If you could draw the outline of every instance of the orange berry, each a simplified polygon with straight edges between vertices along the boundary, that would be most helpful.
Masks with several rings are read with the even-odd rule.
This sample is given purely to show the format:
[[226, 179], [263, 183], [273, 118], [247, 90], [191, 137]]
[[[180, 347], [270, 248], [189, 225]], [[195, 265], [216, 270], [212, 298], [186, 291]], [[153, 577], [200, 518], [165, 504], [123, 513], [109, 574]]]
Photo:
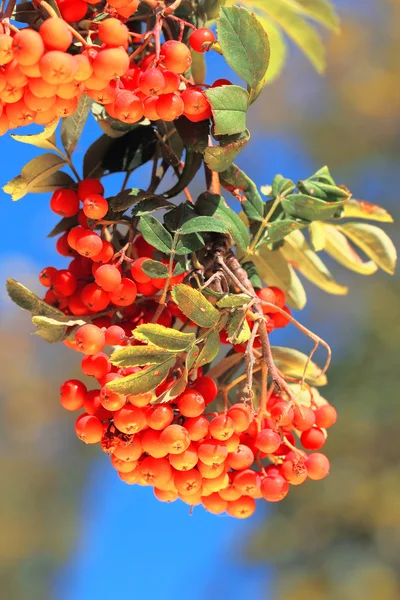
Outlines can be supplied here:
[[109, 48], [99, 51], [93, 62], [93, 69], [95, 76], [110, 80], [124, 75], [129, 68], [129, 57], [125, 50], [121, 48]]
[[14, 57], [13, 46], [13, 39], [9, 34], [0, 33], [0, 65], [4, 65], [12, 61]]
[[234, 431], [234, 424], [232, 419], [228, 416], [226, 414], [214, 417], [210, 422], [209, 428], [209, 432], [213, 438], [220, 440], [227, 440], [233, 435]]
[[236, 500], [229, 502], [226, 510], [229, 515], [233, 517], [240, 518], [246, 518], [250, 517], [254, 513], [256, 508], [256, 504], [254, 499], [248, 496], [243, 496]]
[[13, 48], [14, 56], [18, 63], [24, 65], [29, 66], [38, 63], [45, 50], [44, 43], [40, 34], [32, 29], [27, 28], [21, 30], [13, 36]]
[[6, 114], [7, 113], [4, 113], [0, 115], [0, 136], [3, 136], [9, 130], [10, 124], [9, 120]]
[[35, 78], [29, 79], [28, 84], [29, 89], [33, 94], [39, 98], [47, 98], [56, 96], [57, 87], [56, 85], [47, 83], [41, 78]]
[[33, 111], [38, 112], [42, 112], [47, 111], [53, 107], [55, 103], [55, 96], [50, 97], [46, 98], [40, 98], [36, 96], [28, 89], [24, 95], [24, 101], [28, 108], [29, 108]]
[[128, 404], [117, 411], [114, 416], [114, 424], [121, 432], [129, 434], [134, 434], [140, 431], [146, 427], [146, 421], [144, 412], [139, 408], [135, 407], [132, 405]]
[[150, 456], [144, 459], [140, 464], [139, 469], [144, 479], [147, 483], [152, 485], [156, 487], [161, 484], [165, 483], [171, 478], [172, 472], [172, 468], [167, 458], [154, 458]]
[[108, 46], [124, 46], [128, 42], [129, 38], [129, 31], [127, 27], [119, 20], [114, 18], [110, 18], [104, 20], [99, 23], [98, 32], [98, 36], [101, 41]]
[[228, 503], [216, 492], [214, 492], [208, 496], [202, 497], [202, 503], [205, 509], [209, 512], [216, 514], [220, 514], [225, 512]]
[[174, 484], [177, 490], [180, 494], [189, 495], [195, 494], [201, 490], [202, 481], [202, 477], [200, 473], [195, 469], [191, 469], [188, 471], [175, 471], [173, 476]]
[[246, 469], [234, 475], [233, 484], [235, 488], [239, 490], [242, 494], [247, 495], [253, 497], [258, 496], [258, 492], [260, 488], [261, 480], [260, 474], [250, 469]]
[[199, 393], [194, 390], [187, 390], [176, 399], [176, 403], [181, 414], [186, 417], [190, 417], [194, 418], [200, 416], [204, 412], [205, 408], [205, 402], [203, 396]]
[[66, 99], [78, 98], [82, 95], [84, 90], [84, 86], [82, 82], [72, 81], [72, 82], [61, 84], [57, 87], [57, 95], [59, 98]]
[[84, 414], [79, 417], [76, 422], [75, 427], [76, 433], [79, 438], [87, 444], [92, 444], [100, 442], [103, 436], [104, 428], [100, 420], [96, 416]]
[[60, 51], [54, 50], [43, 55], [39, 62], [39, 66], [41, 74], [45, 82], [56, 85], [69, 82], [73, 80], [74, 76], [77, 71], [78, 67], [77, 63], [72, 55], [64, 53]]
[[39, 111], [38, 111], [35, 118], [35, 123], [38, 124], [42, 125], [46, 125], [53, 121], [56, 117], [55, 110], [54, 112], [54, 107], [53, 107], [47, 110]]
[[127, 18], [131, 16], [135, 13], [138, 7], [140, 0], [131, 0], [127, 5], [116, 7], [117, 9], [118, 14], [126, 18]]
[[122, 91], [117, 96], [114, 107], [116, 117], [120, 120], [127, 123], [135, 123], [141, 119], [143, 115], [143, 104], [136, 94], [130, 91]]
[[230, 453], [227, 459], [227, 463], [232, 469], [236, 470], [240, 470], [247, 469], [253, 464], [254, 460], [254, 455], [251, 449], [247, 446], [241, 443], [236, 450], [232, 453]]
[[174, 418], [174, 413], [172, 409], [169, 405], [165, 404], [160, 404], [156, 406], [149, 407], [146, 412], [146, 417], [147, 423], [150, 428], [157, 430], [164, 430], [167, 426], [171, 424]]
[[190, 439], [187, 430], [183, 427], [176, 424], [172, 424], [167, 427], [161, 432], [160, 437], [160, 441], [165, 444], [170, 454], [179, 454], [185, 451], [189, 447], [190, 443]]
[[77, 70], [74, 76], [75, 80], [80, 81], [86, 82], [92, 74], [93, 70], [91, 62], [86, 54], [82, 53], [75, 56], [75, 60], [77, 64]]
[[161, 54], [165, 68], [175, 73], [181, 74], [188, 70], [192, 61], [190, 49], [184, 43], [173, 40], [171, 40], [162, 45]]
[[161, 458], [167, 456], [168, 452], [168, 448], [166, 444], [160, 441], [161, 432], [152, 429], [148, 429], [142, 433], [141, 438], [141, 442], [143, 451], [147, 453], [151, 456], [155, 458]]
[[78, 104], [78, 98], [76, 97], [68, 99], [61, 98], [57, 96], [54, 108], [56, 115], [63, 118], [70, 116], [76, 111]]
[[65, 52], [69, 47], [72, 44], [73, 38], [72, 34], [64, 20], [58, 17], [52, 17], [45, 20], [41, 25], [39, 29], [39, 32], [46, 47], [51, 50], [57, 50]]
[[228, 455], [228, 450], [225, 445], [221, 444], [217, 441], [211, 440], [207, 440], [200, 443], [198, 447], [198, 451], [199, 459], [203, 462], [208, 465], [219, 464], [223, 463], [226, 459]]
[[187, 429], [189, 436], [192, 441], [199, 441], [207, 436], [209, 427], [209, 423], [207, 419], [202, 416], [198, 416], [200, 417], [188, 418], [185, 422], [185, 428]]
[[176, 491], [170, 490], [161, 490], [157, 488], [154, 488], [154, 494], [157, 499], [162, 502], [171, 502], [175, 501], [178, 497], [178, 493]]
[[169, 457], [170, 464], [177, 470], [182, 471], [187, 471], [195, 467], [198, 461], [198, 455], [195, 447], [192, 443], [184, 452], [178, 454], [171, 454]]
[[36, 112], [32, 110], [28, 107], [23, 99], [21, 99], [17, 102], [13, 103], [6, 106], [6, 113], [9, 120], [11, 122], [16, 126], [22, 126], [30, 124], [33, 122], [36, 116]]

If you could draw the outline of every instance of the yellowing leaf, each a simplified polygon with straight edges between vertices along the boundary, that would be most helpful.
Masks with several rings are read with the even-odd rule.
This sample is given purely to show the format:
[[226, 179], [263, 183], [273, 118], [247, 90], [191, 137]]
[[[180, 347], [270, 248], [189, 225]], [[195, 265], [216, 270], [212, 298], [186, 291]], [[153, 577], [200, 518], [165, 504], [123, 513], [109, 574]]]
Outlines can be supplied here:
[[302, 284], [293, 268], [279, 251], [271, 251], [266, 246], [262, 246], [255, 254], [248, 257], [256, 266], [260, 275], [264, 282], [271, 286], [276, 286], [285, 291], [289, 305], [296, 309], [303, 309], [306, 303], [306, 293]]
[[364, 262], [356, 252], [347, 239], [345, 235], [338, 230], [335, 226], [328, 224], [320, 224], [322, 225], [325, 237], [325, 251], [338, 262], [352, 271], [365, 275], [370, 275], [376, 272], [378, 268], [376, 264], [372, 261]]
[[195, 341], [195, 337], [194, 333], [184, 333], [171, 328], [168, 328], [159, 324], [141, 324], [132, 332], [135, 338], [141, 341], [145, 341], [156, 346], [176, 352], [181, 352], [188, 349]]
[[55, 133], [59, 122], [59, 118], [55, 119], [45, 127], [43, 131], [37, 134], [21, 135], [11, 134], [11, 136], [14, 140], [40, 148], [45, 149], [56, 151], [58, 150], [57, 147]]
[[[273, 347], [271, 348], [274, 361], [278, 369], [286, 376], [302, 379], [305, 367], [307, 363], [308, 357], [303, 353], [291, 348], [277, 347]], [[326, 375], [321, 375], [321, 369], [311, 360], [308, 365], [305, 380], [309, 384], [317, 386], [321, 386], [326, 385], [327, 381]]]
[[351, 198], [346, 201], [343, 208], [344, 208], [343, 218], [351, 218], [353, 217], [365, 219], [382, 222], [393, 222], [393, 218], [384, 208], [369, 202], [353, 199], [355, 198]]
[[207, 337], [204, 345], [199, 355], [196, 360], [194, 367], [197, 368], [205, 365], [212, 362], [217, 355], [219, 351], [220, 345], [220, 338], [218, 332], [212, 330]]
[[57, 155], [48, 153], [36, 157], [24, 166], [20, 175], [16, 177], [3, 187], [4, 191], [12, 196], [12, 200], [18, 200], [25, 196], [28, 192], [33, 191], [45, 191], [39, 185], [68, 163]]
[[54, 317], [58, 320], [60, 318], [65, 317], [63, 313], [57, 309], [51, 306], [42, 300], [27, 288], [13, 279], [9, 278], [6, 284], [8, 294], [13, 302], [21, 308], [30, 312], [36, 316], [41, 316]]
[[365, 223], [347, 223], [337, 227], [342, 232], [354, 243], [358, 246], [383, 270], [390, 274], [394, 274], [396, 264], [397, 256], [396, 248], [387, 234], [381, 228]]
[[312, 221], [309, 226], [310, 239], [313, 250], [317, 252], [323, 250], [325, 246], [325, 235], [323, 227], [323, 224], [317, 221]]
[[284, 257], [298, 270], [307, 278], [316, 285], [328, 293], [339, 295], [347, 294], [348, 288], [336, 282], [331, 274], [320, 258], [310, 247], [306, 241], [302, 231], [296, 230], [286, 237], [283, 245], [281, 251]]
[[183, 284], [177, 284], [172, 289], [172, 296], [179, 308], [188, 318], [201, 327], [210, 328], [217, 324], [220, 317], [220, 313], [203, 295], [200, 291]]
[[159, 385], [163, 382], [176, 361], [175, 355], [172, 356], [161, 363], [151, 366], [131, 375], [108, 383], [107, 387], [118, 394], [131, 395], [139, 394], [154, 390]]

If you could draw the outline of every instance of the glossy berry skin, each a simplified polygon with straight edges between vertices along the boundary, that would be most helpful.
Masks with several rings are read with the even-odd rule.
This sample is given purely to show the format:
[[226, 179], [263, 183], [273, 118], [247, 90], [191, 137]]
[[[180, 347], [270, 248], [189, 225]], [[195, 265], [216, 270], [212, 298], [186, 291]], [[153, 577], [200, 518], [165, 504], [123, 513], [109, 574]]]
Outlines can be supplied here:
[[91, 219], [98, 220], [103, 218], [107, 214], [108, 210], [108, 203], [105, 198], [98, 194], [89, 194], [85, 199], [83, 203], [83, 211], [86, 216]]
[[205, 52], [209, 43], [213, 43], [215, 40], [215, 35], [210, 29], [206, 28], [199, 28], [192, 33], [189, 39], [190, 46], [197, 52]]
[[161, 54], [164, 65], [168, 70], [178, 74], [182, 74], [190, 68], [191, 60], [191, 55], [190, 50], [184, 43], [172, 40], [165, 43], [162, 47]]
[[74, 191], [67, 189], [61, 189], [55, 191], [52, 196], [50, 202], [50, 206], [51, 210], [57, 214], [63, 217], [71, 217], [77, 214], [79, 209], [79, 199], [77, 195]]
[[78, 188], [77, 193], [79, 198], [82, 202], [90, 195], [94, 194], [103, 195], [104, 191], [104, 188], [100, 181], [96, 179], [84, 179], [78, 184]]
[[75, 335], [75, 339], [77, 343], [78, 347], [80, 351], [87, 355], [93, 355], [99, 353], [103, 348], [105, 344], [105, 336], [103, 332], [100, 328], [95, 325], [91, 324], [87, 324], [80, 327], [77, 331]]
[[73, 411], [81, 409], [83, 406], [87, 390], [85, 385], [79, 380], [72, 379], [67, 381], [63, 383], [60, 389], [60, 398], [61, 404], [66, 410]]
[[104, 432], [104, 428], [100, 420], [96, 416], [92, 415], [81, 415], [77, 420], [75, 426], [76, 433], [79, 438], [80, 439], [87, 444], [92, 444], [99, 443], [101, 440]]

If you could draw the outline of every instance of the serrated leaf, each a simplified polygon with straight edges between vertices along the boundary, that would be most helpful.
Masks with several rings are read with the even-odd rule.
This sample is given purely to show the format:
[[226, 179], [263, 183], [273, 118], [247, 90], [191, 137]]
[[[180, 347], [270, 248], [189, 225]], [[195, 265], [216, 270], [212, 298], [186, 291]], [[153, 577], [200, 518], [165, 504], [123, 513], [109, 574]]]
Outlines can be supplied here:
[[249, 303], [251, 299], [248, 295], [242, 294], [228, 294], [221, 299], [217, 303], [218, 308], [233, 308], [243, 306]]
[[304, 219], [309, 221], [318, 220], [324, 220], [340, 216], [342, 208], [345, 203], [345, 199], [333, 202], [326, 201], [304, 194], [292, 194], [281, 199], [282, 206], [287, 214], [293, 217]]
[[66, 336], [68, 326], [69, 327], [84, 325], [87, 321], [80, 319], [72, 319], [63, 315], [58, 317], [36, 316], [32, 316], [32, 322], [38, 329], [35, 333], [44, 339], [49, 343], [56, 343], [62, 341]]
[[238, 215], [229, 207], [221, 196], [215, 194], [205, 193], [198, 198], [195, 209], [197, 213], [207, 216], [211, 216], [215, 218], [219, 218], [226, 226], [236, 245], [243, 249], [247, 248], [250, 242], [248, 230]]
[[112, 353], [110, 360], [112, 364], [121, 367], [140, 366], [154, 364], [159, 364], [171, 358], [171, 352], [165, 349], [150, 344], [145, 346], [130, 346], [119, 349]]
[[210, 328], [214, 326], [218, 323], [220, 316], [219, 312], [203, 295], [200, 291], [183, 284], [177, 284], [172, 289], [172, 297], [179, 308], [189, 319], [201, 327]]
[[3, 188], [4, 192], [9, 193], [14, 201], [18, 200], [25, 196], [29, 191], [37, 191], [37, 187], [60, 169], [68, 163], [65, 160], [55, 154], [46, 153], [34, 158], [23, 167], [21, 174], [6, 184]]
[[264, 204], [255, 184], [241, 169], [234, 164], [232, 164], [229, 168], [220, 174], [220, 182], [223, 187], [232, 193], [238, 191], [242, 192], [241, 205], [245, 213], [250, 220], [262, 221], [264, 214]]
[[270, 286], [276, 286], [282, 289], [286, 293], [288, 305], [296, 309], [303, 309], [306, 303], [306, 293], [300, 280], [293, 268], [279, 251], [272, 251], [263, 245], [255, 254], [250, 257], [256, 266], [262, 280]]
[[366, 255], [374, 261], [381, 269], [390, 274], [394, 274], [397, 258], [397, 254], [395, 246], [389, 237], [381, 228], [365, 223], [347, 223], [336, 227], [343, 233], [355, 244], [364, 251]]
[[57, 309], [49, 305], [20, 283], [9, 277], [6, 284], [8, 294], [12, 301], [21, 308], [30, 312], [36, 316], [60, 317], [64, 317], [63, 313]]
[[228, 228], [223, 221], [215, 217], [197, 216], [185, 222], [180, 229], [180, 233], [183, 235], [199, 232], [212, 232], [227, 233], [229, 232]]
[[178, 396], [185, 391], [187, 385], [188, 379], [188, 370], [186, 365], [181, 375], [174, 383], [174, 384], [159, 396], [157, 398], [154, 402], [152, 402], [153, 405], [167, 403], [174, 399]]
[[215, 359], [218, 354], [220, 347], [220, 340], [219, 333], [215, 331], [211, 331], [208, 335], [206, 339], [205, 343], [194, 363], [194, 368], [198, 368], [210, 363]]
[[195, 341], [195, 337], [194, 333], [185, 333], [157, 324], [141, 324], [132, 331], [135, 338], [141, 341], [145, 341], [161, 348], [176, 352], [182, 352], [188, 349]]
[[168, 274], [168, 267], [164, 264], [158, 261], [156, 261], [151, 259], [147, 259], [142, 263], [141, 267], [145, 274], [152, 278], [166, 278]]
[[[295, 378], [302, 379], [308, 358], [305, 354], [294, 349], [282, 347], [272, 347], [271, 349], [275, 364], [280, 371], [286, 376]], [[312, 361], [310, 361], [306, 373], [305, 382], [311, 385], [320, 386], [326, 385], [327, 381], [326, 375], [320, 375], [321, 369]]]
[[109, 382], [107, 386], [109, 389], [119, 394], [128, 395], [132, 395], [144, 393], [154, 390], [166, 379], [170, 370], [174, 365], [176, 361], [175, 354], [161, 363], [149, 367], [126, 377]]
[[268, 68], [270, 52], [268, 37], [262, 25], [255, 15], [242, 7], [234, 6], [230, 7], [222, 7], [217, 22], [218, 40], [226, 61], [231, 67], [249, 86], [250, 90], [257, 90], [264, 80]]
[[59, 122], [59, 118], [56, 118], [44, 128], [44, 130], [38, 134], [22, 135], [11, 134], [11, 137], [15, 140], [19, 142], [27, 144], [40, 148], [55, 151], [57, 151], [57, 147], [55, 133]]
[[329, 293], [336, 295], [345, 295], [348, 291], [347, 287], [336, 282], [324, 263], [310, 247], [305, 239], [304, 235], [299, 231], [295, 231], [285, 238], [285, 242], [280, 250], [283, 256], [303, 275], [318, 287]]
[[71, 217], [66, 217], [62, 218], [50, 232], [47, 237], [51, 238], [56, 236], [78, 225], [78, 217], [75, 215]]
[[323, 230], [324, 240], [324, 248], [327, 253], [338, 262], [347, 268], [355, 272], [365, 275], [370, 275], [376, 272], [378, 268], [376, 264], [372, 261], [364, 262], [351, 245], [344, 234], [339, 231], [336, 226], [325, 224], [320, 224]]
[[61, 137], [64, 148], [67, 154], [71, 156], [77, 146], [79, 139], [80, 139], [91, 109], [92, 101], [85, 93], [79, 100], [78, 105], [74, 113], [70, 116], [62, 119], [61, 130]]
[[310, 241], [312, 249], [317, 252], [323, 250], [325, 247], [325, 235], [324, 224], [317, 221], [312, 222], [309, 225]]
[[352, 198], [349, 198], [344, 205], [343, 218], [359, 218], [382, 222], [386, 222], [390, 223], [393, 222], [393, 217], [383, 208], [372, 203]]
[[234, 135], [220, 136], [219, 141], [220, 145], [206, 148], [205, 151], [204, 159], [210, 169], [220, 173], [227, 170], [232, 164], [236, 157], [247, 144], [250, 138], [250, 133], [247, 129], [239, 134]]
[[187, 235], [181, 236], [178, 242], [176, 247], [175, 254], [183, 256], [204, 248], [205, 243], [203, 237], [199, 234], [192, 233]]
[[231, 135], [243, 132], [246, 128], [246, 113], [248, 108], [249, 96], [246, 90], [240, 86], [232, 85], [228, 85], [215, 88], [210, 88], [204, 92], [210, 102], [214, 119], [214, 135]]
[[165, 254], [169, 254], [172, 247], [172, 237], [171, 235], [156, 218], [151, 215], [145, 215], [140, 218], [138, 228], [147, 242]]
[[230, 317], [226, 326], [227, 335], [227, 339], [233, 344], [244, 344], [250, 339], [251, 333], [249, 325], [244, 317], [244, 311], [237, 308]]

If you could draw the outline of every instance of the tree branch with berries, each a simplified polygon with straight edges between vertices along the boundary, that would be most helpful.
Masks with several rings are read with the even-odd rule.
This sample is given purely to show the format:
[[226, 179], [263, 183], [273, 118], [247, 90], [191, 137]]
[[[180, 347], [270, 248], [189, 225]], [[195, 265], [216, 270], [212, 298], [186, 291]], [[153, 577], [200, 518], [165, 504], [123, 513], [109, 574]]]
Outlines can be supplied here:
[[[393, 274], [397, 254], [387, 233], [369, 221], [392, 222], [384, 208], [355, 199], [345, 186], [335, 181], [327, 166], [297, 182], [278, 173], [270, 184], [259, 188], [235, 162], [250, 139], [245, 116], [269, 79], [276, 76], [279, 47], [273, 34], [276, 23], [293, 36], [293, 26], [311, 18], [331, 29], [337, 29], [337, 18], [331, 3], [316, 1], [310, 9], [295, 2], [282, 13], [253, 0], [257, 15], [228, 1], [96, 0], [58, 0], [52, 3], [36, 0], [5, 7], [0, 35], [0, 134], [34, 123], [43, 127], [39, 133], [11, 134], [15, 140], [44, 150], [3, 188], [16, 202], [29, 193], [51, 192], [50, 209], [61, 218], [48, 236], [56, 238], [56, 251], [67, 260], [65, 268], [44, 267], [38, 278], [46, 290], [42, 299], [11, 278], [6, 282], [10, 298], [31, 314], [36, 333], [49, 343], [61, 343], [82, 355], [83, 380], [68, 379], [61, 385], [61, 406], [78, 414], [75, 423], [76, 435], [87, 444], [99, 444], [122, 480], [130, 484], [151, 485], [158, 500], [169, 502], [180, 499], [191, 506], [202, 504], [207, 511], [243, 518], [253, 515], [257, 499], [281, 501], [291, 487], [329, 474], [329, 459], [320, 451], [337, 416], [334, 408], [320, 395], [331, 356], [329, 345], [291, 314], [306, 305], [306, 293], [298, 273], [329, 294], [344, 295], [348, 288], [336, 281], [319, 254], [323, 252], [354, 272], [370, 276], [379, 268]], [[206, 83], [205, 55], [212, 61], [217, 52], [245, 84], [236, 86], [226, 79]], [[279, 345], [280, 329], [293, 325], [313, 344], [309, 354]], [[88, 119], [95, 119], [102, 132], [78, 164], [74, 155]], [[148, 184], [142, 189], [130, 187], [131, 174], [149, 162], [152, 166]], [[301, 47], [319, 71], [324, 66], [315, 37], [312, 48]], [[121, 173], [121, 191], [112, 197], [107, 192], [107, 175]], [[319, 345], [326, 350], [326, 365], [319, 366], [312, 360]], [[198, 197], [193, 196], [193, 178], [204, 174], [203, 191]], [[298, 20], [281, 20], [293, 11]], [[208, 27], [216, 18], [216, 32]]]

